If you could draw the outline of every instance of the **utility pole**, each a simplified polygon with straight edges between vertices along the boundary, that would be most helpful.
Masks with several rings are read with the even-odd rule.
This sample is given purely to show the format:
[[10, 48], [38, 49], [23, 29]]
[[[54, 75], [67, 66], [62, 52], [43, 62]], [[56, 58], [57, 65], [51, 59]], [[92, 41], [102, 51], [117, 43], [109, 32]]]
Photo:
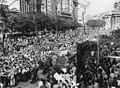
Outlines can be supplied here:
[[97, 46], [97, 54], [98, 52], [97, 57], [98, 61], [97, 59], [98, 62], [98, 66], [99, 65], [100, 55], [100, 41], [99, 43], [100, 39], [100, 33], [98, 33]]

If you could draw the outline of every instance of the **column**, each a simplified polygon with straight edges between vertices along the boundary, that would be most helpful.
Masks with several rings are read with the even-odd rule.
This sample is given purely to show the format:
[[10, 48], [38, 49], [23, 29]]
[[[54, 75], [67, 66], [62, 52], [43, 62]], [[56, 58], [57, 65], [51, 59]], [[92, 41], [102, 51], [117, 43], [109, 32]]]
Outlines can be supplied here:
[[25, 0], [23, 0], [23, 12], [25, 12]]
[[111, 14], [110, 18], [111, 30], [113, 26], [113, 18]]
[[31, 0], [30, 0], [29, 5], [29, 12], [32, 12], [32, 7], [31, 9], [32, 5]]
[[37, 12], [37, 2], [38, 1], [34, 0], [34, 11]]
[[20, 0], [20, 12], [22, 12], [22, 0]]
[[114, 15], [114, 28], [116, 25], [116, 17]]
[[27, 3], [27, 10], [29, 13], [29, 3]]
[[26, 13], [26, 4], [27, 2], [25, 0], [24, 5], [24, 10]]

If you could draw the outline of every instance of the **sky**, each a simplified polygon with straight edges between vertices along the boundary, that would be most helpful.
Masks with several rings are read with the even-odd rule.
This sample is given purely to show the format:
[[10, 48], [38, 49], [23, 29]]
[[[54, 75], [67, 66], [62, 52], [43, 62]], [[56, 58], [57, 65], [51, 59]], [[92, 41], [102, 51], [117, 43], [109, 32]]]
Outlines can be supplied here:
[[[113, 10], [113, 5], [116, 0], [78, 0], [79, 2], [90, 1], [91, 2], [89, 8], [88, 6], [87, 13], [85, 14], [95, 15], [100, 13], [109, 11]], [[15, 8], [19, 9], [19, 2], [18, 1], [20, 0], [16, 1], [11, 7], [10, 5], [10, 8], [17, 7]], [[7, 0], [7, 3], [10, 4], [15, 0]]]
[[114, 6], [114, 2], [117, 0], [89, 0], [91, 3], [89, 7], [88, 8], [87, 13], [91, 15], [95, 15], [100, 13], [110, 11], [114, 9], [113, 6]]

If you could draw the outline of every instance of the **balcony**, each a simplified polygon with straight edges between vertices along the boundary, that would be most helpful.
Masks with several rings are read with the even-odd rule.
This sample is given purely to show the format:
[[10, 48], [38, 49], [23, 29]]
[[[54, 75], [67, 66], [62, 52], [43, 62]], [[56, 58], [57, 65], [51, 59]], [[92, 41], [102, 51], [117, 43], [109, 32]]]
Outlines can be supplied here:
[[61, 13], [62, 15], [71, 16], [71, 13], [62, 11]]
[[59, 16], [67, 18], [72, 18], [72, 14], [65, 12], [62, 11], [59, 15]]

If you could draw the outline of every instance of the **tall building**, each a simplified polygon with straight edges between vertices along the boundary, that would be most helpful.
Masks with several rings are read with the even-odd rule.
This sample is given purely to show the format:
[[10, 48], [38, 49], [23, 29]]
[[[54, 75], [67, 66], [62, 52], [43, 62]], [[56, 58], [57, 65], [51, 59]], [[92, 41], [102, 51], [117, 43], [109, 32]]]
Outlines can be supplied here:
[[58, 15], [58, 16], [72, 18], [77, 19], [78, 15], [78, 11], [77, 7], [78, 3], [78, 0], [42, 0], [42, 3], [41, 0], [29, 0], [29, 3], [28, 1], [27, 3], [28, 0], [20, 0], [20, 12], [24, 13], [27, 12], [38, 12], [40, 11], [53, 16]]
[[36, 12], [37, 10], [36, 6], [37, 8], [36, 4], [37, 6], [36, 1], [38, 0], [30, 0], [29, 2], [26, 0], [20, 0], [20, 12], [24, 13], [27, 12]]

